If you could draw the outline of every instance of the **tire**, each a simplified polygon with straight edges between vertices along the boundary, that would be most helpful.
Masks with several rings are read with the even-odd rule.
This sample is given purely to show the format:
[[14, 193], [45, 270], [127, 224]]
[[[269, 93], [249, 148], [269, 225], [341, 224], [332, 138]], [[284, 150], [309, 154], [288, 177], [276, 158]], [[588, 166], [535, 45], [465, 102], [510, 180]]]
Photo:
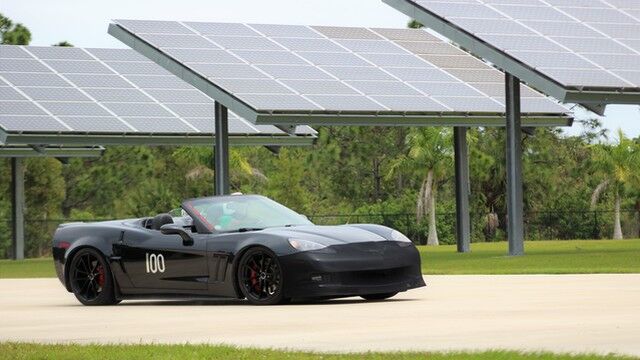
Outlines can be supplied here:
[[277, 257], [271, 250], [261, 247], [255, 247], [250, 249], [243, 255], [238, 264], [237, 269], [237, 274], [238, 286], [245, 298], [253, 305], [274, 305], [287, 303], [290, 300], [284, 297], [283, 286], [283, 271]]
[[109, 266], [102, 255], [96, 250], [89, 248], [79, 250], [73, 257], [69, 269], [69, 279], [73, 293], [80, 302], [84, 305], [91, 306], [114, 305], [119, 302], [115, 297], [113, 280]]
[[397, 293], [397, 292], [393, 293], [385, 293], [373, 294], [361, 295], [362, 298], [369, 301], [384, 300], [392, 297], [398, 294]]

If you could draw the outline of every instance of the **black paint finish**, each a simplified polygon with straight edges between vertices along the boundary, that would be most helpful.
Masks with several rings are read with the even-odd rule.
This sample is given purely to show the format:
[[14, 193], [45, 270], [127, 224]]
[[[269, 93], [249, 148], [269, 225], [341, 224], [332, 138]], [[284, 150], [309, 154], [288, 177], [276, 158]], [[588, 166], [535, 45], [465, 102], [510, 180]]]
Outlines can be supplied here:
[[[237, 263], [244, 252], [259, 245], [273, 251], [281, 262], [284, 275], [283, 289], [287, 297], [336, 297], [399, 292], [423, 286], [419, 253], [413, 244], [393, 240], [392, 229], [377, 225], [305, 226], [269, 228], [263, 230], [229, 233], [198, 233], [195, 226], [184, 227], [193, 239], [193, 244], [185, 244], [180, 235], [163, 235], [161, 231], [145, 228], [146, 219], [132, 219], [108, 222], [63, 224], [57, 229], [53, 242], [53, 251], [56, 273], [69, 292], [68, 265], [77, 250], [88, 246], [96, 249], [105, 257], [111, 268], [116, 286], [116, 298], [121, 299], [152, 296], [156, 298], [181, 296], [242, 297], [235, 278]], [[298, 251], [290, 245], [289, 239], [303, 239], [328, 246], [320, 250]], [[152, 255], [164, 258], [164, 271], [147, 271], [146, 258]], [[188, 213], [190, 207], [182, 206]]]

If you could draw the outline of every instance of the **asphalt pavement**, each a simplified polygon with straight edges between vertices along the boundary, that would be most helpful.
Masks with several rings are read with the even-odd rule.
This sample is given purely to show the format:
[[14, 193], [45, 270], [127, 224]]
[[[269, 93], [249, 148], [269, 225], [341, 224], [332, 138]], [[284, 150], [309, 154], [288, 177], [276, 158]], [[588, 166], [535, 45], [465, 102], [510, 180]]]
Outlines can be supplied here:
[[334, 352], [413, 350], [443, 351], [456, 350], [509, 349], [532, 351], [619, 353], [640, 356], [640, 274], [622, 275], [534, 275], [512, 276], [425, 276], [428, 287], [403, 293], [389, 300], [378, 302], [367, 302], [358, 298], [265, 307], [253, 306], [239, 300], [175, 301], [125, 301], [119, 305], [108, 307], [86, 307], [79, 304], [72, 294], [66, 292], [57, 279], [0, 280], [0, 341], [59, 343], [203, 343]]

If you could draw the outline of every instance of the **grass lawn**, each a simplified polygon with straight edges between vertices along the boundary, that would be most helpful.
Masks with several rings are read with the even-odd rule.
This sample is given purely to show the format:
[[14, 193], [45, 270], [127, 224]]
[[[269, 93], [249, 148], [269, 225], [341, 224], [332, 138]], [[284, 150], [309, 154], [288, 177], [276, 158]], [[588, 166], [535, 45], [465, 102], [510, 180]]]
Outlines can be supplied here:
[[434, 247], [420, 246], [423, 273], [428, 274], [568, 274], [591, 273], [640, 273], [640, 240], [574, 240], [570, 241], [530, 241], [525, 243], [525, 256], [513, 257], [507, 256], [508, 246], [507, 242], [491, 243], [471, 243], [472, 252], [465, 254], [457, 254], [455, 245], [450, 245]]
[[225, 346], [189, 345], [108, 345], [104, 346], [92, 345], [85, 346], [75, 345], [47, 345], [4, 343], [0, 343], [0, 359], [80, 359], [84, 360], [99, 359], [234, 359], [300, 359], [304, 360], [313, 359], [333, 360], [348, 359], [372, 360], [377, 359], [405, 359], [456, 360], [476, 359], [507, 360], [531, 359], [540, 360], [559, 360], [563, 359], [584, 360], [619, 359], [632, 359], [632, 358], [610, 355], [606, 356], [590, 355], [558, 355], [547, 353], [522, 353], [502, 351], [495, 351], [472, 353], [453, 352], [449, 353], [373, 353], [351, 354], [321, 354], [252, 349], [241, 349]]
[[56, 277], [53, 261], [51, 258], [38, 258], [36, 259], [30, 259], [18, 261], [8, 260], [0, 260], [0, 279], [5, 278], [31, 278]]
[[[444, 245], [436, 247], [420, 246], [423, 273], [428, 274], [566, 274], [589, 273], [640, 273], [640, 240], [576, 240], [572, 241], [530, 241], [525, 244], [526, 255], [518, 257], [507, 257], [507, 242], [491, 243], [472, 243], [472, 253], [458, 254], [454, 245]], [[0, 278], [22, 278], [55, 277], [53, 264], [50, 258], [19, 261], [0, 260]]]

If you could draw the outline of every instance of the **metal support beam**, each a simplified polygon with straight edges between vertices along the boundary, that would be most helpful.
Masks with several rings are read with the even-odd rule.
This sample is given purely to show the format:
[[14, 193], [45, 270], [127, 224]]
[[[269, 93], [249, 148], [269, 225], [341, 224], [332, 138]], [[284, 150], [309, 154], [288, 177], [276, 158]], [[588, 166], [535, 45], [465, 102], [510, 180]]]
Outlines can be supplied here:
[[12, 225], [13, 229], [12, 240], [12, 258], [15, 260], [20, 260], [24, 259], [25, 239], [24, 213], [25, 205], [24, 176], [24, 167], [22, 159], [16, 158], [11, 158], [12, 182]]
[[470, 191], [469, 176], [468, 146], [466, 137], [467, 131], [467, 127], [454, 127], [455, 175], [456, 205], [456, 218], [457, 252], [464, 253], [470, 252], [471, 227], [470, 222], [469, 195]]
[[[174, 146], [212, 146], [212, 135], [203, 133], [195, 134], [149, 135], [113, 134], [98, 135], [94, 134], [67, 134], [63, 133], [53, 134], [12, 133], [7, 135], [5, 142], [6, 146], [22, 145], [36, 142], [49, 144], [53, 146], [62, 145], [70, 147], [91, 146], [98, 144], [103, 146], [116, 145]], [[229, 136], [230, 145], [237, 146], [310, 146], [315, 142], [316, 136], [312, 134], [302, 136], [278, 135], [265, 134], [261, 135], [234, 134]], [[0, 128], [0, 141], [3, 132]]]
[[228, 121], [228, 109], [217, 101], [215, 103], [215, 134], [214, 157], [215, 189], [215, 195], [224, 195], [229, 194], [230, 190], [229, 183], [229, 144]]
[[292, 135], [296, 135], [296, 130], [297, 126], [293, 125], [275, 125], [275, 127], [288, 134], [294, 136]]
[[64, 158], [99, 158], [104, 154], [105, 148], [100, 146], [84, 147], [68, 147], [54, 146], [42, 148], [38, 152], [29, 146], [17, 145], [8, 145], [6, 146], [0, 146], [0, 158], [30, 158], [41, 157]]
[[592, 112], [600, 116], [604, 116], [606, 109], [607, 104], [579, 104], [582, 106]]
[[46, 146], [44, 145], [28, 145], [36, 152], [42, 154], [45, 152], [46, 148]]
[[522, 173], [522, 146], [521, 111], [520, 80], [507, 72], [505, 79], [506, 85], [506, 155], [507, 177], [507, 230], [509, 245], [509, 255], [515, 256], [524, 254], [523, 192]]

